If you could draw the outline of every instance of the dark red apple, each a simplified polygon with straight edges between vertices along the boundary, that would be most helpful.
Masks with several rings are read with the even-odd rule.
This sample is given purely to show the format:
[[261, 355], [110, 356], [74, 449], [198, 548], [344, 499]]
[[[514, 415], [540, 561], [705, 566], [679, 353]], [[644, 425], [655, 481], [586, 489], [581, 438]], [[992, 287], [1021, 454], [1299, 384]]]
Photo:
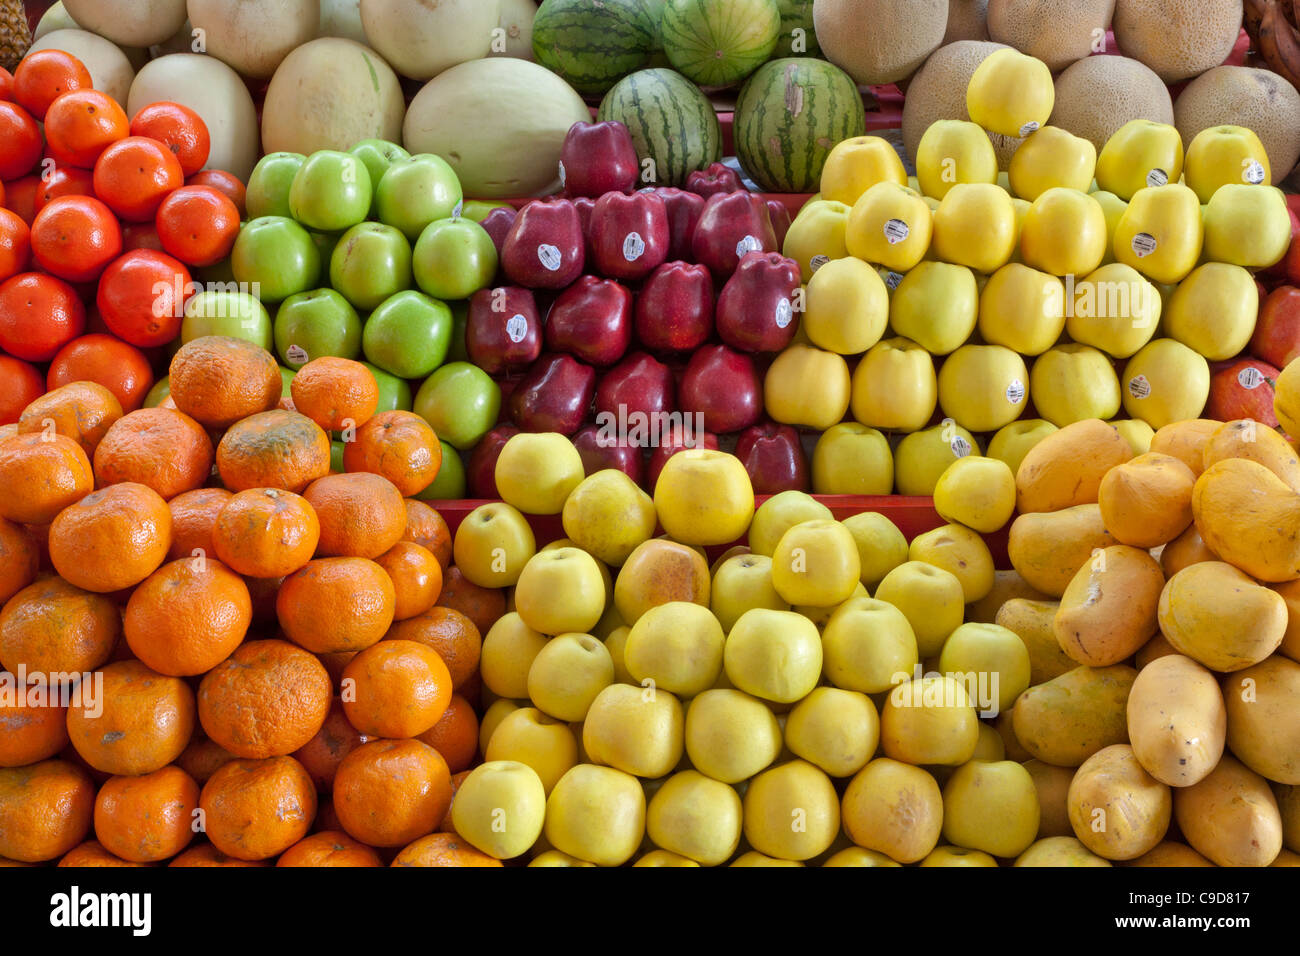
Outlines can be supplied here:
[[808, 462], [797, 430], [789, 425], [766, 422], [746, 429], [738, 438], [735, 454], [745, 466], [756, 494], [775, 494], [787, 490], [810, 491], [810, 479]]
[[1286, 285], [1276, 288], [1262, 300], [1255, 330], [1250, 343], [1250, 353], [1279, 368], [1283, 368], [1300, 354], [1300, 288]]
[[633, 297], [628, 288], [614, 280], [584, 275], [556, 298], [547, 317], [545, 332], [545, 346], [550, 351], [568, 353], [590, 364], [601, 366], [611, 365], [623, 356], [631, 342]]
[[533, 432], [555, 431], [570, 436], [581, 427], [589, 412], [595, 389], [596, 373], [594, 368], [564, 354], [546, 354], [539, 358], [520, 381], [508, 399], [511, 419], [523, 430]]
[[560, 289], [569, 285], [582, 273], [585, 260], [585, 241], [578, 212], [571, 201], [563, 198], [550, 201], [533, 201], [519, 211], [505, 239], [501, 254], [502, 268], [513, 283], [531, 288]]
[[598, 197], [608, 192], [628, 192], [635, 186], [640, 170], [639, 160], [631, 137], [626, 127], [620, 122], [602, 122], [594, 123], [576, 122], [568, 131], [562, 145], [559, 166], [559, 178], [567, 196]]
[[704, 170], [695, 170], [688, 174], [685, 189], [706, 198], [716, 194], [737, 191], [744, 188], [741, 179], [735, 171], [721, 162], [714, 162]]
[[788, 207], [781, 201], [769, 198], [766, 201], [775, 236], [778, 250], [783, 248], [784, 240], [792, 221], [791, 214]]
[[466, 350], [471, 361], [492, 375], [525, 368], [539, 356], [542, 343], [542, 326], [534, 294], [528, 289], [517, 286], [480, 289], [471, 297], [465, 332]]
[[638, 484], [643, 480], [645, 468], [642, 449], [630, 445], [619, 436], [610, 434], [597, 425], [589, 425], [583, 427], [572, 439], [581, 457], [585, 475], [591, 475], [598, 471], [612, 468], [622, 471]]
[[714, 324], [714, 300], [712, 275], [706, 267], [679, 261], [663, 263], [644, 283], [635, 303], [635, 328], [638, 339], [647, 348], [658, 351], [690, 351], [704, 343], [712, 332]]
[[670, 234], [669, 260], [689, 260], [692, 255], [692, 241], [695, 229], [705, 207], [705, 199], [696, 193], [673, 187], [658, 187], [642, 191], [652, 191], [663, 200], [668, 213]]
[[595, 270], [603, 275], [628, 281], [644, 278], [666, 260], [670, 244], [669, 223], [666, 205], [657, 194], [644, 192], [627, 195], [610, 192], [596, 200], [591, 216], [590, 238]]
[[508, 439], [519, 432], [518, 428], [509, 424], [503, 424], [495, 427], [485, 434], [470, 452], [466, 465], [467, 489], [471, 498], [499, 498], [495, 478], [495, 467], [502, 448]]
[[1272, 428], [1279, 425], [1274, 410], [1274, 390], [1279, 370], [1270, 364], [1257, 359], [1245, 358], [1234, 362], [1212, 375], [1205, 417], [1221, 421], [1233, 421], [1241, 419], [1253, 419], [1262, 426]]
[[506, 238], [517, 216], [517, 212], [514, 208], [497, 207], [488, 212], [480, 224], [492, 239], [499, 258], [502, 255]]
[[744, 255], [751, 252], [775, 252], [778, 247], [767, 204], [760, 195], [744, 191], [712, 195], [707, 201], [692, 238], [692, 257], [695, 261], [708, 266], [715, 276], [725, 278], [731, 275]]
[[674, 375], [668, 367], [644, 352], [635, 352], [606, 372], [599, 381], [595, 395], [596, 424], [614, 424], [622, 435], [639, 422], [643, 430], [648, 428], [650, 421], [660, 415], [674, 410]]
[[584, 257], [589, 268], [594, 261], [594, 257], [591, 242], [591, 218], [595, 203], [595, 200], [589, 197], [576, 197], [572, 201], [579, 214], [579, 218], [583, 232], [584, 240]]
[[678, 405], [684, 413], [702, 413], [705, 430], [716, 433], [739, 431], [759, 421], [763, 408], [762, 385], [751, 357], [722, 345], [707, 345], [693, 354], [685, 370], [678, 391]]
[[661, 436], [659, 441], [652, 449], [647, 466], [647, 483], [645, 487], [652, 493], [660, 473], [670, 457], [677, 452], [689, 448], [704, 448], [714, 450], [719, 449], [717, 436], [706, 431], [702, 432], [691, 426], [676, 425], [665, 435]]
[[752, 352], [776, 352], [785, 348], [794, 337], [798, 325], [794, 304], [800, 288], [801, 276], [798, 263], [775, 252], [764, 253], [752, 252], [746, 254], [719, 294], [715, 317], [718, 334], [723, 341], [734, 348]]

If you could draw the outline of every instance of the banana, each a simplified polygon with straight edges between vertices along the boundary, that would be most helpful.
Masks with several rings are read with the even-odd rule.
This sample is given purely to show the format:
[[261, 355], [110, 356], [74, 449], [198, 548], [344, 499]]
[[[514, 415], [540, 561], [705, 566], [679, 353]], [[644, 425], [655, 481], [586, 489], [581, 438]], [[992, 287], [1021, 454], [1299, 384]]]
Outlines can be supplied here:
[[1267, 0], [1244, 0], [1244, 11], [1243, 24], [1252, 41], [1258, 42], [1259, 30], [1267, 5]]
[[1300, 35], [1286, 18], [1279, 0], [1269, 0], [1259, 27], [1259, 51], [1271, 68], [1300, 89]]

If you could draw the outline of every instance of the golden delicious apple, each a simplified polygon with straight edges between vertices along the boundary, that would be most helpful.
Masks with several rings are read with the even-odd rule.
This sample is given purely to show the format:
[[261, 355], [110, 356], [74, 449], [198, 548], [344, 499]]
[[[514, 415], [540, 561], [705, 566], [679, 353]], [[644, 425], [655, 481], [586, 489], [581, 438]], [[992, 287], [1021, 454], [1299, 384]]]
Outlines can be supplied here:
[[934, 848], [940, 836], [943, 813], [942, 795], [934, 777], [922, 768], [881, 756], [870, 762], [852, 778], [843, 795], [842, 816], [845, 830], [854, 843], [867, 850], [879, 852], [900, 864], [914, 863], [924, 859]]
[[1114, 358], [1127, 358], [1148, 342], [1156, 333], [1163, 308], [1163, 300], [1156, 287], [1129, 265], [1113, 262], [1102, 266], [1074, 284], [1072, 290], [1067, 290], [1065, 301], [1067, 309], [1065, 328], [1072, 339], [1079, 343], [1097, 348]]
[[482, 852], [501, 860], [512, 859], [528, 851], [542, 833], [546, 809], [547, 794], [538, 775], [530, 766], [515, 760], [486, 761], [470, 772], [457, 789], [451, 812], [455, 832]]
[[1097, 150], [1091, 141], [1077, 136], [1059, 127], [1044, 126], [1024, 139], [1013, 155], [1008, 168], [1009, 180], [1012, 190], [1017, 196], [1032, 202], [1049, 189], [1060, 187], [1086, 193], [1092, 181], [1097, 159]]
[[674, 454], [663, 467], [654, 490], [654, 502], [662, 527], [673, 540], [689, 545], [706, 545], [728, 544], [743, 536], [754, 514], [754, 496], [751, 481], [742, 463], [733, 455], [703, 448], [688, 448]]
[[[1024, 642], [1015, 632], [995, 624], [968, 622], [957, 627], [944, 643], [939, 659], [939, 671], [966, 683], [968, 692], [976, 704], [988, 711], [984, 716], [993, 716], [1012, 707], [1019, 695], [1030, 686], [1030, 658]], [[989, 700], [978, 699], [988, 691]]]
[[536, 553], [535, 536], [526, 518], [514, 507], [504, 502], [492, 502], [477, 507], [466, 516], [458, 528], [453, 543], [454, 563], [471, 583], [488, 588], [510, 587], [516, 583], [525, 566]]
[[803, 616], [793, 612], [757, 608], [744, 613], [729, 632], [724, 648], [724, 665], [728, 678], [735, 687], [757, 697], [779, 703], [792, 703], [802, 698], [816, 686], [822, 670], [822, 650], [821, 637], [815, 625]]
[[1056, 343], [1065, 327], [1065, 286], [1057, 277], [1019, 263], [1008, 263], [991, 275], [980, 296], [978, 322], [980, 334], [987, 344], [1004, 346], [1024, 355], [1039, 355]]
[[1097, 159], [1096, 174], [1099, 187], [1126, 202], [1138, 191], [1149, 186], [1158, 187], [1171, 182], [1177, 183], [1183, 171], [1184, 149], [1180, 134], [1174, 126], [1145, 119], [1135, 119], [1124, 124], [1105, 143]]
[[1176, 283], [1182, 281], [1194, 268], [1201, 254], [1203, 231], [1200, 203], [1195, 192], [1186, 186], [1172, 182], [1167, 186], [1141, 190], [1133, 196], [1114, 230], [1113, 248], [1116, 261], [1130, 266], [1156, 283]]
[[1028, 372], [1020, 355], [1008, 348], [995, 345], [965, 345], [953, 352], [945, 361], [938, 375], [939, 402], [945, 416], [952, 418], [957, 424], [974, 432], [995, 431], [1019, 417], [1026, 405], [1030, 392]]
[[923, 261], [903, 277], [888, 303], [890, 325], [896, 334], [911, 339], [933, 355], [946, 355], [965, 343], [975, 329], [980, 307], [975, 274], [967, 267], [946, 262]]
[[730, 859], [738, 847], [742, 831], [742, 801], [735, 789], [694, 770], [687, 770], [675, 774], [664, 782], [648, 803], [646, 832], [655, 845], [705, 866], [718, 866]]
[[569, 494], [562, 510], [562, 520], [565, 532], [576, 545], [600, 560], [616, 567], [621, 565], [636, 547], [653, 536], [657, 522], [653, 501], [627, 474], [616, 469], [605, 469], [587, 477]]
[[860, 354], [878, 342], [885, 331], [890, 318], [890, 298], [884, 283], [874, 268], [861, 260], [849, 257], [828, 261], [815, 272], [805, 289], [806, 307], [800, 326], [814, 346], [843, 355]]
[[871, 348], [859, 362], [852, 376], [850, 405], [854, 419], [864, 425], [879, 429], [909, 432], [923, 428], [933, 415], [937, 401], [937, 380], [933, 360], [929, 352], [909, 339], [898, 337], [883, 340]]
[[1108, 233], [1103, 208], [1092, 196], [1074, 188], [1052, 187], [1041, 193], [1032, 202], [1021, 229], [1020, 242], [1021, 255], [1025, 264], [1055, 276], [1082, 275], [1092, 272], [1101, 264], [1105, 252]]
[[901, 865], [879, 852], [855, 846], [847, 848], [836, 853], [826, 860], [823, 867], [901, 867]]
[[507, 612], [494, 623], [483, 640], [480, 659], [480, 675], [485, 686], [494, 693], [504, 698], [525, 699], [529, 697], [527, 684], [529, 671], [534, 659], [548, 641], [546, 635], [528, 626], [517, 612]]
[[848, 256], [845, 244], [845, 231], [851, 206], [838, 201], [813, 199], [806, 202], [787, 230], [782, 249], [783, 255], [797, 262], [801, 270], [801, 279], [805, 284], [814, 276], [813, 261], [821, 263], [842, 259]]
[[805, 760], [794, 760], [766, 770], [750, 781], [744, 795], [743, 806], [744, 835], [751, 846], [759, 852], [781, 859], [804, 861], [819, 855], [831, 846], [840, 828], [840, 810], [838, 798], [830, 778], [821, 770]]
[[636, 547], [621, 567], [614, 584], [614, 601], [623, 620], [630, 626], [649, 608], [672, 601], [687, 601], [708, 606], [710, 591], [709, 567], [703, 556], [696, 550], [684, 544], [656, 537]]
[[841, 421], [850, 407], [851, 377], [848, 365], [842, 355], [816, 347], [794, 343], [789, 346], [777, 356], [769, 367], [764, 379], [764, 402], [767, 413], [773, 420], [781, 423], [824, 430]]
[[906, 187], [908, 177], [902, 161], [894, 147], [888, 140], [878, 136], [859, 136], [838, 142], [826, 157], [820, 181], [822, 199], [846, 203], [851, 206], [871, 187], [882, 182], [890, 182]]
[[1030, 376], [1030, 391], [1034, 395], [1036, 409], [1042, 417], [1059, 427], [1088, 419], [1109, 419], [1118, 412], [1121, 404], [1120, 385], [1110, 358], [1094, 347], [1073, 343], [1064, 343], [1049, 350], [1035, 360]]
[[664, 776], [672, 770], [681, 758], [684, 744], [684, 722], [681, 704], [673, 694], [647, 683], [643, 686], [612, 684], [603, 689], [592, 704], [583, 723], [582, 742], [585, 750], [593, 762], [608, 765], [640, 777], [655, 778]]
[[943, 675], [922, 677], [902, 682], [890, 692], [881, 711], [881, 743], [886, 756], [909, 763], [957, 766], [970, 760], [978, 743], [978, 716], [964, 685], [952, 677]]
[[995, 184], [998, 171], [997, 156], [987, 134], [976, 123], [955, 119], [937, 120], [927, 128], [918, 144], [915, 157], [919, 190], [925, 195], [941, 199], [957, 184], [970, 183]]
[[772, 557], [772, 582], [782, 599], [793, 605], [831, 606], [846, 600], [860, 583], [861, 567], [856, 542], [848, 529], [832, 518], [821, 518], [800, 522], [787, 530], [778, 543]]
[[1272, 184], [1272, 175], [1267, 152], [1256, 134], [1248, 128], [1231, 125], [1220, 125], [1207, 128], [1198, 133], [1187, 147], [1183, 173], [1186, 186], [1193, 191], [1201, 204], [1208, 204], [1221, 186], [1233, 184], [1261, 185], [1268, 186]]
[[895, 449], [895, 474], [898, 494], [931, 496], [942, 474], [953, 461], [972, 453], [979, 454], [979, 447], [972, 433], [948, 418], [940, 424], [905, 436]]
[[854, 203], [846, 226], [846, 247], [849, 254], [865, 261], [905, 273], [922, 260], [930, 244], [932, 229], [932, 212], [920, 195], [906, 186], [889, 180], [869, 187]]
[[707, 776], [724, 783], [735, 784], [748, 779], [770, 765], [782, 751], [781, 729], [771, 709], [760, 700], [742, 691], [728, 688], [707, 690], [692, 700], [685, 717], [685, 749], [692, 765]]
[[853, 775], [865, 765], [875, 752], [879, 738], [879, 720], [875, 707], [864, 693], [824, 686], [815, 689], [789, 712], [785, 728], [786, 743], [793, 754], [812, 763], [831, 777], [841, 778]]
[[579, 764], [566, 773], [555, 786], [547, 800], [544, 830], [545, 839], [557, 850], [601, 866], [618, 866], [628, 861], [638, 849], [645, 834], [645, 796], [639, 781], [633, 776], [611, 767]]
[[775, 610], [789, 610], [790, 606], [777, 592], [772, 580], [772, 559], [766, 555], [754, 554], [742, 554], [730, 558], [719, 567], [713, 578], [709, 608], [724, 632], [728, 632], [742, 614], [754, 608], [769, 608]]
[[812, 487], [816, 494], [886, 495], [892, 491], [894, 478], [893, 457], [886, 437], [874, 428], [855, 422], [844, 422], [826, 429], [818, 439], [812, 457]]
[[721, 673], [725, 635], [721, 624], [709, 609], [689, 602], [671, 602], [650, 609], [633, 624], [624, 647], [624, 664], [635, 682], [642, 685], [647, 682], [687, 700], [710, 688]]
[[1155, 430], [1174, 422], [1199, 418], [1209, 396], [1210, 374], [1207, 360], [1193, 349], [1171, 338], [1160, 338], [1152, 341], [1137, 352], [1126, 364], [1122, 377], [1122, 398], [1125, 411], [1132, 417], [1142, 419]]
[[566, 721], [582, 721], [599, 693], [614, 682], [614, 669], [611, 657], [604, 644], [590, 635], [567, 633], [552, 638], [534, 658], [528, 674], [528, 693], [536, 707], [549, 716]]
[[971, 455], [954, 461], [942, 474], [934, 490], [935, 507], [941, 517], [950, 522], [956, 522], [983, 533], [991, 533], [1000, 529], [1010, 520], [1015, 508], [1015, 478], [1010, 466], [996, 458]]
[[842, 523], [850, 532], [858, 548], [861, 570], [860, 579], [865, 588], [875, 588], [887, 573], [907, 560], [907, 540], [895, 524], [886, 516], [877, 512], [861, 512], [843, 519]]
[[514, 593], [515, 607], [527, 625], [543, 633], [552, 635], [568, 632], [587, 633], [602, 618], [606, 600], [606, 586], [599, 564], [591, 555], [575, 546], [540, 551], [527, 563], [519, 577]]
[[1028, 453], [1039, 441], [1058, 430], [1053, 423], [1041, 419], [1020, 419], [1005, 426], [997, 432], [989, 442], [988, 457], [1001, 460], [1006, 463], [1014, 475], [1018, 470], [1021, 462]]
[[486, 761], [517, 761], [531, 767], [540, 779], [546, 794], [550, 793], [560, 778], [578, 762], [578, 745], [573, 733], [565, 722], [551, 718], [535, 707], [521, 707], [510, 712], [496, 725], [487, 745], [483, 750]]
[[987, 595], [992, 588], [994, 579], [994, 561], [982, 536], [968, 527], [950, 522], [946, 525], [914, 537], [909, 547], [909, 559], [930, 564], [948, 571], [956, 577], [962, 586], [965, 604], [977, 601]]
[[[1258, 287], [1253, 276], [1244, 267], [1221, 262], [1208, 262], [1196, 268], [1175, 289], [1164, 317], [1164, 330], [1167, 335], [1189, 347], [1211, 361], [1220, 361], [1237, 355], [1248, 345], [1255, 329], [1259, 308]], [[1251, 193], [1250, 187], [1241, 187]]]
[[1039, 826], [1039, 809], [1036, 789], [1029, 773], [1019, 763], [1012, 761], [973, 761], [960, 766], [952, 775], [943, 790], [943, 836], [954, 844], [1003, 858], [1018, 856], [1034, 842]]
[[933, 215], [933, 238], [931, 254], [940, 261], [960, 265], [984, 274], [991, 273], [1006, 263], [1017, 249], [1018, 223], [1016, 208], [1006, 190], [997, 184], [955, 184], [945, 195]]
[[1210, 199], [1204, 210], [1204, 255], [1211, 260], [1254, 269], [1267, 268], [1279, 262], [1286, 254], [1291, 242], [1291, 219], [1284, 194], [1278, 188], [1270, 186], [1260, 189], [1248, 184], [1230, 183], [1219, 188]]
[[922, 867], [997, 867], [998, 863], [992, 856], [981, 851], [954, 846], [938, 846], [918, 865]]
[[570, 492], [583, 480], [584, 472], [581, 457], [567, 436], [556, 432], [536, 433], [521, 432], [510, 437], [502, 448], [495, 467], [495, 480], [500, 497], [523, 512], [533, 514], [559, 514]]

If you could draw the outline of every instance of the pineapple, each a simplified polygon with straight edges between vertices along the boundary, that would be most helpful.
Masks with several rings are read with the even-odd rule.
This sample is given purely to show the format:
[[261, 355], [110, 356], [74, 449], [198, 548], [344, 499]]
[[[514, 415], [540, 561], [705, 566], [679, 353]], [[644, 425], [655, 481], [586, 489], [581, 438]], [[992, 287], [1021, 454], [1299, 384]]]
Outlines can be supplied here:
[[12, 72], [27, 52], [32, 40], [23, 0], [0, 0], [0, 66]]

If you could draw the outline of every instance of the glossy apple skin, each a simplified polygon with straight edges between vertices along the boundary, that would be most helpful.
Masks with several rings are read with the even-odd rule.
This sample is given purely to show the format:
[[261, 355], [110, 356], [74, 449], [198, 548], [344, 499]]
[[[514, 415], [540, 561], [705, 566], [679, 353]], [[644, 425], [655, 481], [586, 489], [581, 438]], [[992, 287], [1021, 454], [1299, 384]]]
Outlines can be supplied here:
[[791, 426], [768, 421], [748, 428], [738, 437], [735, 454], [745, 466], [756, 494], [774, 494], [788, 490], [809, 492], [811, 488], [809, 464], [797, 430]]
[[591, 243], [591, 226], [592, 214], [595, 204], [595, 200], [589, 197], [576, 197], [572, 201], [579, 214], [579, 218], [584, 238], [584, 257], [589, 269], [594, 261], [594, 255]]
[[714, 162], [704, 170], [697, 170], [688, 174], [685, 186], [686, 190], [707, 198], [716, 194], [743, 190], [743, 183], [735, 171], [721, 162]]
[[751, 356], [721, 345], [708, 345], [697, 350], [691, 357], [680, 382], [678, 404], [683, 412], [701, 412], [706, 430], [716, 433], [734, 432], [746, 428], [759, 420], [763, 409], [762, 385]]
[[524, 431], [537, 432], [555, 431], [565, 435], [573, 435], [586, 419], [594, 396], [597, 374], [593, 367], [565, 354], [544, 354], [529, 370], [510, 394], [508, 404], [511, 419]]
[[1279, 369], [1259, 359], [1244, 358], [1227, 365], [1212, 375], [1210, 391], [1204, 414], [1206, 418], [1227, 422], [1250, 418], [1265, 427], [1276, 428], [1278, 423], [1274, 409], [1274, 392]]
[[639, 159], [627, 128], [622, 123], [605, 121], [596, 123], [576, 122], [568, 131], [562, 144], [560, 157], [562, 181], [567, 197], [598, 197], [608, 192], [628, 193], [634, 186], [640, 171]]
[[777, 199], [767, 199], [766, 204], [769, 211], [769, 216], [772, 223], [778, 249], [783, 248], [784, 240], [792, 221], [792, 217], [788, 207]]
[[591, 475], [598, 471], [612, 468], [623, 472], [639, 485], [643, 481], [645, 470], [644, 457], [641, 449], [628, 444], [620, 438], [609, 444], [598, 425], [588, 425], [579, 430], [573, 438], [573, 442], [581, 457], [586, 475]]
[[717, 435], [706, 431], [702, 433], [694, 432], [690, 435], [691, 440], [688, 445], [680, 429], [676, 430], [652, 449], [647, 466], [647, 479], [646, 490], [652, 493], [660, 473], [670, 457], [677, 452], [689, 447], [717, 450], [719, 445]]
[[517, 216], [517, 211], [512, 208], [498, 208], [492, 209], [479, 223], [492, 239], [500, 260], [503, 251], [506, 238]]
[[636, 335], [643, 346], [654, 351], [691, 351], [707, 341], [714, 328], [714, 296], [712, 275], [705, 266], [672, 260], [659, 266], [645, 282], [636, 298], [634, 323]]
[[497, 459], [507, 440], [519, 432], [518, 428], [509, 424], [501, 424], [490, 430], [478, 443], [469, 454], [466, 466], [467, 487], [471, 498], [499, 498], [495, 477], [495, 468]]
[[530, 202], [519, 211], [504, 241], [501, 256], [503, 270], [512, 283], [535, 289], [563, 289], [581, 275], [585, 261], [585, 242], [578, 212], [571, 201], [564, 199]]
[[715, 276], [724, 279], [734, 272], [744, 254], [751, 252], [775, 252], [778, 247], [767, 204], [760, 195], [744, 191], [714, 194], [707, 200], [692, 238], [692, 259], [709, 267]]
[[698, 194], [674, 187], [654, 187], [641, 191], [655, 193], [663, 200], [668, 213], [670, 236], [668, 260], [689, 260], [692, 256], [692, 241], [696, 227], [705, 207], [705, 199]]
[[666, 260], [670, 244], [669, 220], [666, 207], [661, 197], [653, 193], [638, 193], [630, 195], [607, 193], [596, 200], [591, 216], [590, 236], [595, 270], [604, 276], [629, 281], [641, 280]]
[[471, 361], [493, 376], [527, 367], [540, 356], [542, 343], [542, 326], [535, 297], [529, 289], [516, 286], [481, 289], [471, 297], [465, 332], [466, 348]]
[[1300, 288], [1284, 284], [1275, 289], [1261, 301], [1257, 324], [1250, 343], [1250, 352], [1272, 365], [1282, 369], [1300, 354]]
[[646, 416], [646, 421], [656, 414], [673, 411], [676, 407], [674, 375], [669, 368], [645, 352], [634, 352], [605, 373], [599, 381], [595, 395], [596, 416], [611, 415], [616, 420], [625, 419], [634, 414]]
[[715, 320], [718, 333], [723, 342], [737, 349], [752, 352], [777, 352], [785, 348], [793, 339], [798, 327], [798, 316], [793, 307], [801, 282], [800, 268], [796, 262], [777, 253], [754, 253], [746, 254], [719, 294]]
[[548, 314], [544, 335], [547, 351], [567, 353], [595, 366], [609, 366], [621, 359], [631, 342], [633, 297], [627, 287], [614, 280], [584, 275], [557, 297]]

